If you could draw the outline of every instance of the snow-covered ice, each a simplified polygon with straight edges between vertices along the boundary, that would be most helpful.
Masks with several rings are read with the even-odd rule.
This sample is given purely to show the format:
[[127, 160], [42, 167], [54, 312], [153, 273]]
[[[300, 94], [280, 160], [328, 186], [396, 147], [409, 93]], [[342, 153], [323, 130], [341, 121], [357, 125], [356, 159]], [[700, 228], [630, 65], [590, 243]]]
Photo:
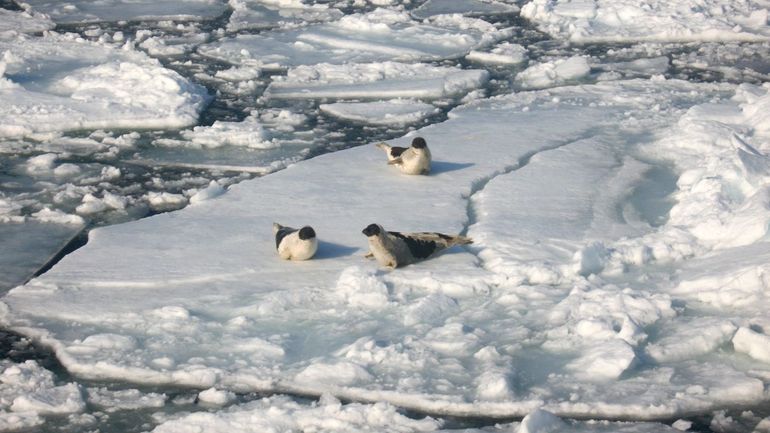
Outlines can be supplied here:
[[[97, 430], [107, 418], [133, 412], [153, 418], [136, 429], [161, 431], [457, 431], [449, 416], [486, 418], [490, 425], [464, 432], [666, 432], [700, 428], [691, 415], [710, 414], [713, 432], [770, 431], [768, 413], [753, 408], [770, 401], [770, 265], [770, 144], [770, 92], [769, 79], [767, 2], [718, 1], [478, 0], [408, 2], [365, 0], [311, 3], [296, 0], [68, 1], [29, 0], [0, 15], [0, 238], [19, 253], [0, 256], [0, 287], [25, 280], [85, 227], [161, 215], [89, 231], [88, 242], [38, 277], [10, 291], [0, 301], [0, 324], [50, 347], [71, 376], [59, 377], [35, 361], [1, 360], [0, 430], [34, 429], [53, 418], [77, 429]], [[363, 258], [367, 242], [359, 230], [374, 221], [391, 230], [461, 233], [473, 237], [474, 245], [454, 248], [433, 259], [390, 272]], [[406, 177], [389, 167], [373, 144], [387, 137], [392, 144], [405, 145], [418, 135], [426, 138], [435, 156], [431, 176]], [[271, 222], [314, 226], [321, 242], [315, 260], [291, 264], [276, 258]], [[491, 426], [494, 419], [514, 417], [522, 421]], [[576, 421], [590, 418], [634, 421]]]
[[381, 125], [398, 125], [418, 123], [427, 117], [437, 113], [438, 109], [432, 105], [415, 101], [394, 99], [389, 101], [363, 102], [341, 102], [329, 104], [321, 104], [319, 107], [322, 112], [338, 118], [366, 124]]
[[86, 1], [80, 0], [65, 1], [49, 0], [24, 0], [24, 3], [34, 10], [49, 15], [55, 22], [64, 24], [94, 22], [115, 21], [162, 20], [176, 20], [180, 21], [209, 19], [214, 18], [224, 13], [227, 9], [227, 2], [223, 0], [186, 0], [180, 1], [136, 0], [132, 1], [112, 0]]
[[424, 23], [414, 21], [407, 13], [384, 9], [378, 9], [367, 14], [347, 15], [334, 22], [318, 24], [295, 30], [279, 30], [252, 35], [240, 35], [200, 47], [199, 51], [202, 55], [237, 65], [248, 65], [268, 70], [285, 69], [292, 67], [317, 64], [323, 62], [333, 64], [393, 61], [425, 61], [460, 58], [472, 50], [494, 43], [511, 34], [507, 29], [498, 30], [492, 25], [482, 20], [454, 15], [442, 15]]
[[[318, 157], [264, 178], [232, 186], [227, 193], [182, 211], [92, 231], [88, 245], [67, 256], [51, 271], [5, 296], [4, 322], [51, 345], [64, 365], [73, 373], [94, 379], [127, 378], [138, 383], [183, 385], [225, 391], [277, 391], [384, 402], [431, 413], [485, 416], [523, 416], [539, 406], [561, 416], [661, 418], [710, 409], [728, 403], [766, 401], [761, 353], [746, 347], [763, 341], [761, 311], [768, 304], [762, 272], [755, 279], [759, 291], [750, 305], [724, 294], [732, 307], [712, 320], [707, 287], [687, 292], [708, 254], [742, 254], [722, 247], [679, 216], [705, 199], [693, 181], [716, 182], [707, 170], [680, 178], [671, 217], [661, 227], [653, 227], [625, 206], [650, 167], [642, 160], [659, 151], [682, 168], [715, 154], [670, 149], [669, 141], [721, 147], [722, 134], [707, 142], [689, 122], [743, 136], [760, 157], [767, 89], [655, 79], [613, 82], [523, 93], [474, 102], [452, 111], [448, 122], [421, 130], [434, 152], [433, 175], [415, 179], [394, 174], [371, 145]], [[366, 239], [358, 231], [372, 221], [397, 230], [436, 230], [452, 233], [467, 231], [476, 241], [470, 249], [456, 248], [433, 260], [388, 273], [362, 258]], [[269, 228], [273, 220], [313, 225], [321, 240], [316, 260], [289, 264], [276, 258]], [[653, 273], [645, 280], [619, 284], [608, 281], [657, 263], [677, 263], [688, 257], [695, 268], [672, 282]], [[767, 216], [770, 212], [749, 205], [751, 196], [746, 195], [713, 204], [723, 226], [741, 218], [745, 210]], [[760, 175], [716, 165], [726, 182]], [[740, 324], [758, 334], [738, 336], [740, 352], [725, 349]], [[767, 254], [761, 238], [748, 236], [743, 243]], [[723, 147], [738, 165], [741, 147]], [[468, 142], [485, 151], [467, 152]]]
[[0, 97], [5, 101], [12, 101], [0, 106], [3, 123], [0, 127], [0, 137], [22, 137], [45, 132], [106, 128], [177, 128], [195, 124], [207, 100], [207, 94], [205, 89], [188, 81], [177, 73], [161, 66], [159, 62], [137, 51], [116, 49], [112, 47], [87, 41], [75, 36], [50, 33], [42, 37], [19, 36], [9, 39], [0, 39], [0, 49], [4, 54], [0, 66]]
[[287, 77], [276, 78], [265, 91], [267, 97], [277, 99], [333, 98], [360, 99], [395, 98], [417, 98], [429, 100], [462, 96], [483, 86], [489, 75], [485, 70], [470, 70], [453, 67], [437, 67], [424, 64], [411, 64], [394, 62], [343, 65], [322, 64], [311, 66], [300, 66], [289, 70]]
[[542, 30], [554, 36], [578, 43], [660, 41], [670, 42], [709, 41], [767, 41], [770, 37], [767, 6], [763, 1], [756, 2], [709, 0], [702, 1], [692, 0], [672, 2], [661, 0], [638, 2], [625, 0], [533, 0], [522, 6], [521, 16], [532, 21]]

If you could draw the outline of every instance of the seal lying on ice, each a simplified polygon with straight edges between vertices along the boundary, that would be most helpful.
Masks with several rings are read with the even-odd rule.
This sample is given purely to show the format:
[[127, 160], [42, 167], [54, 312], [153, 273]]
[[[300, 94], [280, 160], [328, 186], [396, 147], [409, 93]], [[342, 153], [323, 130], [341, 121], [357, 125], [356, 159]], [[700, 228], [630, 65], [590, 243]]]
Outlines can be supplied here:
[[273, 233], [275, 237], [276, 246], [279, 257], [286, 260], [306, 260], [312, 258], [316, 252], [318, 245], [315, 231], [309, 226], [305, 226], [298, 230], [294, 228], [281, 225], [277, 223], [273, 223]]
[[370, 252], [366, 257], [374, 257], [382, 266], [393, 268], [410, 264], [426, 259], [443, 250], [453, 246], [473, 243], [470, 238], [459, 235], [448, 235], [440, 233], [430, 232], [407, 233], [393, 232], [386, 232], [379, 224], [370, 224], [361, 232], [368, 237]]
[[387, 153], [388, 165], [397, 165], [401, 172], [412, 175], [425, 175], [430, 172], [431, 164], [431, 154], [426, 142], [422, 137], [417, 137], [412, 140], [411, 146], [407, 148], [389, 145], [383, 142], [376, 145]]

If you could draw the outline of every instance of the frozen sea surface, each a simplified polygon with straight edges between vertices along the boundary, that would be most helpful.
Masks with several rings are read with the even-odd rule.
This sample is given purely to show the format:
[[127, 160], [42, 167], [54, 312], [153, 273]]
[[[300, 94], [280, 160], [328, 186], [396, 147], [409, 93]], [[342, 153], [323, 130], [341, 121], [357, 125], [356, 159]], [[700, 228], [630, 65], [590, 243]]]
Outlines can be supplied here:
[[[73, 431], [365, 431], [562, 432], [769, 431], [768, 242], [768, 61], [767, 4], [731, 1], [634, 3], [593, 1], [451, 2], [342, 1], [311, 5], [295, 1], [75, 2], [0, 2], [0, 92], [7, 103], [0, 108], [0, 238], [7, 252], [0, 259], [6, 293], [0, 303], [4, 358], [0, 363], [0, 430]], [[373, 221], [391, 230], [464, 233], [476, 242], [428, 261], [390, 272], [363, 258], [367, 244], [360, 230]], [[303, 263], [282, 262], [274, 255], [271, 222], [314, 226], [321, 240], [317, 259]], [[427, 138], [435, 159], [431, 176], [406, 177], [387, 165], [375, 142], [406, 145], [417, 135]]]

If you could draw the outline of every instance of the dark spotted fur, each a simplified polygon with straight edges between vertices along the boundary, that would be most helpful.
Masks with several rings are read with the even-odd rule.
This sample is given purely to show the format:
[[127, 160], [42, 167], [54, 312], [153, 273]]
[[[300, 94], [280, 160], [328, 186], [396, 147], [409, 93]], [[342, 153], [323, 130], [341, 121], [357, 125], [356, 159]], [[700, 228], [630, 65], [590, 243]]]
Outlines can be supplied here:
[[390, 148], [390, 153], [391, 157], [396, 158], [400, 156], [403, 152], [407, 150], [407, 148], [394, 146]]
[[419, 259], [424, 259], [433, 254], [436, 250], [436, 242], [432, 241], [420, 240], [408, 237], [399, 232], [387, 232], [390, 234], [404, 241], [409, 249], [412, 256]]

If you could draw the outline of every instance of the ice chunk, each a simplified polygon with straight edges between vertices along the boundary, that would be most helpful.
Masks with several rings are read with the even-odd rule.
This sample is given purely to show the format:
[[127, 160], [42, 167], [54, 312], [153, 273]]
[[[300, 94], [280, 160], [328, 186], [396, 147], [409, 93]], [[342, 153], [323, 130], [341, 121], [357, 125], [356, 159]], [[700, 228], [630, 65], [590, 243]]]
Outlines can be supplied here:
[[468, 16], [507, 14], [512, 14], [518, 12], [519, 8], [514, 4], [495, 1], [467, 0], [454, 1], [450, 2], [439, 0], [428, 0], [412, 12], [412, 15], [419, 19], [424, 19], [443, 14], [460, 14]]
[[333, 98], [364, 98], [368, 99], [391, 98], [415, 98], [428, 100], [452, 97], [461, 97], [472, 90], [483, 86], [488, 79], [488, 72], [483, 70], [464, 70], [453, 67], [437, 67], [424, 64], [413, 64], [387, 62], [381, 63], [338, 65], [322, 64], [311, 66], [301, 66], [290, 70], [286, 77], [277, 77], [268, 87], [265, 93], [269, 98], [278, 99]]
[[537, 409], [526, 416], [522, 421], [516, 433], [547, 433], [559, 431], [566, 426], [560, 418], [545, 410]]
[[413, 101], [396, 99], [391, 101], [384, 101], [357, 103], [345, 103], [321, 104], [319, 107], [322, 112], [338, 118], [355, 122], [373, 125], [407, 125], [417, 123], [431, 115], [437, 113], [438, 109], [429, 104]]
[[[13, 11], [6, 9], [0, 9], [0, 35], [12, 33], [12, 32], [35, 33], [46, 31], [54, 28], [55, 24], [47, 15], [30, 11]], [[0, 72], [0, 77], [3, 75]]]
[[235, 400], [236, 397], [234, 393], [226, 390], [219, 390], [215, 388], [210, 388], [200, 392], [197, 397], [199, 401], [205, 404], [217, 406], [223, 406]]
[[156, 408], [163, 407], [167, 400], [166, 395], [155, 393], [144, 393], [136, 389], [129, 389], [113, 391], [103, 387], [97, 388], [87, 388], [87, 394], [89, 403], [99, 406], [110, 412], [121, 410], [133, 410], [145, 408]]
[[287, 24], [332, 21], [337, 20], [343, 16], [341, 11], [326, 4], [305, 4], [297, 0], [229, 0], [229, 5], [233, 10], [227, 25], [228, 30], [234, 32], [247, 29], [254, 29], [259, 30], [282, 26]]
[[[0, 98], [13, 102], [0, 106], [0, 115], [4, 120], [0, 130], [0, 136], [18, 137], [43, 132], [65, 131], [104, 128], [178, 128], [195, 123], [208, 98], [205, 89], [188, 81], [177, 73], [166, 68], [140, 53], [77, 40], [69, 36], [50, 33], [41, 38], [32, 39], [22, 38], [12, 42], [0, 40], [0, 51], [5, 51], [6, 65], [5, 80], [23, 80], [23, 85], [0, 85]], [[35, 70], [34, 74], [23, 72], [29, 69]]]
[[312, 25], [298, 29], [267, 32], [257, 35], [241, 35], [200, 47], [198, 51], [203, 55], [238, 65], [250, 65], [264, 69], [284, 69], [292, 67], [322, 63], [338, 64], [395, 61], [409, 62], [448, 59], [462, 57], [470, 51], [493, 43], [511, 33], [507, 30], [498, 30], [490, 24], [483, 21], [458, 16], [434, 20], [429, 23], [415, 23], [407, 13], [388, 9], [378, 9], [367, 14], [357, 14], [347, 15], [335, 22]]
[[710, 0], [704, 3], [693, 1], [678, 3], [656, 0], [642, 4], [632, 1], [592, 0], [569, 1], [565, 0], [534, 0], [523, 6], [521, 12], [522, 17], [534, 22], [540, 29], [554, 36], [580, 43], [653, 41], [668, 42], [709, 41], [767, 41], [770, 35], [763, 12], [765, 6], [733, 0], [724, 2]]
[[472, 62], [507, 65], [518, 65], [526, 62], [528, 58], [528, 52], [526, 48], [518, 44], [513, 44], [509, 42], [504, 42], [495, 46], [489, 51], [483, 51], [473, 50], [465, 57]]
[[369, 405], [354, 403], [343, 405], [333, 399], [326, 398], [318, 405], [304, 405], [282, 396], [276, 396], [255, 401], [217, 413], [197, 412], [166, 421], [154, 429], [153, 433], [180, 433], [202, 428], [206, 431], [213, 432], [217, 431], [236, 433], [262, 431], [312, 431], [321, 433], [395, 430], [401, 432], [426, 432], [439, 430], [441, 422], [429, 417], [414, 419], [401, 414], [394, 406], [381, 403]]
[[[35, 413], [40, 415], [77, 413], [85, 410], [85, 402], [82, 396], [80, 387], [74, 383], [59, 385], [55, 384], [53, 373], [41, 367], [34, 361], [29, 361], [19, 364], [15, 364], [9, 361], [3, 361], [0, 365], [1, 371], [0, 378], [0, 408], [24, 414]], [[34, 420], [27, 415], [21, 423], [27, 423]]]
[[738, 352], [744, 353], [758, 360], [766, 363], [770, 363], [770, 336], [756, 332], [746, 327], [741, 327], [735, 334], [732, 340], [735, 350]]
[[690, 321], [681, 320], [668, 326], [663, 336], [647, 346], [647, 352], [656, 362], [666, 362], [693, 359], [711, 352], [732, 339], [737, 327], [729, 321], [724, 320], [695, 319]]
[[216, 18], [225, 12], [227, 5], [224, 0], [194, 0], [172, 1], [138, 0], [131, 1], [115, 0], [97, 2], [78, 0], [73, 0], [65, 2], [46, 0], [30, 0], [25, 2], [34, 10], [48, 14], [57, 23], [64, 24], [113, 21], [168, 20], [200, 20]]
[[585, 78], [589, 75], [591, 68], [586, 57], [582, 56], [576, 56], [566, 59], [558, 59], [551, 62], [545, 62], [530, 66], [522, 72], [518, 73], [515, 79], [523, 88], [529, 89], [544, 88], [551, 87], [577, 81]]

